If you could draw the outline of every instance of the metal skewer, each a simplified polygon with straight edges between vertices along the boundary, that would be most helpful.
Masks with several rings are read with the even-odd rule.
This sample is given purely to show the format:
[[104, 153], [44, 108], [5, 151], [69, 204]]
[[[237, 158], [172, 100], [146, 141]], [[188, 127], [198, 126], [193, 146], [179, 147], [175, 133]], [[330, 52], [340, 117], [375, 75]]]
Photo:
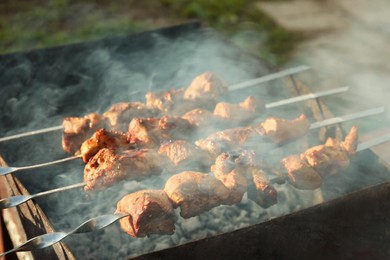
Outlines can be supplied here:
[[[274, 73], [270, 74], [254, 79], [229, 86], [229, 91], [245, 88], [251, 86], [256, 85], [274, 80], [295, 74], [311, 69], [309, 68], [311, 67], [304, 65], [299, 66], [288, 69]], [[59, 125], [55, 126], [41, 129], [27, 132], [3, 137], [0, 138], [0, 142], [3, 142], [24, 137], [45, 133], [62, 130], [64, 126]], [[341, 92], [336, 92], [339, 93]], [[312, 98], [314, 97], [309, 97]]]
[[[265, 108], [268, 109], [281, 106], [295, 103], [311, 99], [345, 92], [349, 90], [349, 87], [339, 87], [341, 88], [337, 88], [329, 90], [312, 93], [299, 96], [285, 99], [278, 101], [269, 103], [265, 105]], [[57, 125], [59, 126], [55, 126], [38, 130], [31, 131], [10, 136], [8, 136], [0, 138], [0, 142], [3, 142], [24, 137], [45, 133], [62, 130], [63, 126], [61, 125]]]
[[[0, 209], [8, 208], [17, 206], [31, 199], [61, 191], [76, 188], [82, 187], [87, 184], [83, 182], [84, 183], [79, 183], [52, 190], [47, 191], [38, 193], [33, 195], [19, 196], [15, 196], [7, 198], [0, 200]], [[382, 113], [384, 112], [384, 108], [382, 107], [366, 110], [346, 115], [339, 117], [330, 118], [323, 121], [312, 123], [309, 129], [313, 129], [351, 120], [369, 116]], [[380, 143], [375, 143], [365, 142], [366, 146], [368, 145], [370, 147]], [[383, 140], [379, 139], [379, 142], [383, 142], [387, 140], [385, 136]], [[280, 178], [275, 178], [273, 181], [275, 182], [280, 181]], [[363, 144], [358, 147], [364, 147], [364, 149], [368, 149], [366, 147], [362, 146]]]
[[75, 155], [77, 156], [73, 156], [61, 159], [48, 162], [44, 163], [26, 166], [16, 167], [0, 167], [0, 176], [2, 176], [19, 171], [24, 170], [39, 168], [52, 165], [69, 161], [76, 159], [81, 158], [81, 155]]
[[[290, 98], [285, 99], [278, 101], [266, 104], [265, 106], [267, 109], [294, 103], [314, 98], [341, 93], [349, 90], [349, 87], [340, 87], [342, 88], [337, 88], [329, 90], [314, 93], [306, 94], [301, 96]], [[0, 176], [12, 173], [17, 171], [29, 169], [42, 167], [55, 164], [64, 162], [75, 159], [80, 158], [80, 156], [75, 156], [66, 158], [55, 161], [34, 165], [21, 167], [0, 167]], [[46, 129], [41, 129], [39, 133], [44, 133]], [[56, 127], [50, 127], [50, 132], [52, 129], [56, 129]], [[57, 129], [62, 129], [62, 126], [58, 126]], [[338, 123], [340, 119], [335, 119]], [[33, 134], [38, 131], [32, 131]], [[373, 111], [372, 114], [376, 114]], [[358, 117], [362, 117], [359, 114]], [[334, 124], [332, 121], [330, 124]], [[25, 135], [29, 135], [26, 132]], [[384, 112], [382, 111], [377, 113]], [[350, 120], [354, 118], [348, 119]], [[9, 138], [13, 136], [9, 136]], [[0, 141], [1, 143], [1, 138]]]
[[[86, 221], [73, 230], [69, 232], [55, 232], [42, 235], [33, 238], [29, 240], [15, 248], [8, 251], [0, 254], [0, 258], [12, 252], [29, 251], [37, 249], [42, 249], [50, 246], [61, 241], [67, 237], [73, 234], [78, 233], [85, 233], [97, 231], [104, 228], [122, 218], [123, 218], [129, 215], [125, 214], [109, 214], [92, 218]], [[390, 141], [390, 134], [386, 134], [377, 138], [372, 139], [366, 142], [359, 144], [357, 148], [357, 152], [385, 142]]]

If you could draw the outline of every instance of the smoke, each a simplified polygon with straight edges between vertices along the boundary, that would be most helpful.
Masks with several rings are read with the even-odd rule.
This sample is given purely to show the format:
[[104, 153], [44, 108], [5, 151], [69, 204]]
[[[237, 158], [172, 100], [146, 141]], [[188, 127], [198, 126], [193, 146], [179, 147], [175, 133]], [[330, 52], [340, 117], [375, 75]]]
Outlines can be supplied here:
[[[0, 75], [0, 81], [2, 85], [1, 106], [1, 134], [37, 129], [41, 127], [61, 124], [63, 116], [80, 116], [92, 112], [103, 112], [116, 102], [143, 100], [143, 95], [134, 93], [188, 86], [194, 77], [205, 71], [210, 71], [220, 75], [229, 85], [270, 73], [267, 64], [224, 41], [209, 30], [187, 27], [184, 31], [173, 30], [171, 34], [163, 35], [156, 33], [135, 35], [129, 38], [121, 37], [95, 42], [29, 53], [3, 57], [3, 71]], [[155, 250], [173, 246], [261, 222], [313, 205], [314, 192], [297, 192], [285, 186], [278, 187], [280, 202], [269, 209], [263, 209], [245, 197], [242, 202], [234, 206], [220, 206], [192, 219], [177, 218], [175, 235], [169, 236], [153, 236], [146, 238], [133, 239], [120, 230], [118, 223], [114, 224], [105, 230], [69, 238], [65, 241], [78, 258], [111, 258], [114, 252], [117, 258], [146, 253]], [[87, 195], [82, 190], [74, 190], [45, 197], [37, 200], [57, 230], [70, 230], [90, 218], [100, 215], [114, 213], [117, 202], [126, 194], [143, 189], [161, 189], [170, 175], [166, 173], [140, 182], [122, 182], [103, 191]], [[0, 145], [0, 152], [11, 165], [24, 165], [46, 161], [67, 156], [61, 149], [60, 133], [47, 134]], [[79, 161], [61, 165], [17, 174], [31, 193], [82, 182], [83, 164]], [[233, 93], [228, 99], [235, 102], [240, 101], [249, 94], [269, 102], [290, 96], [285, 85], [280, 80], [271, 83]], [[294, 105], [274, 111], [277, 115], [293, 118], [300, 114], [300, 109]]]

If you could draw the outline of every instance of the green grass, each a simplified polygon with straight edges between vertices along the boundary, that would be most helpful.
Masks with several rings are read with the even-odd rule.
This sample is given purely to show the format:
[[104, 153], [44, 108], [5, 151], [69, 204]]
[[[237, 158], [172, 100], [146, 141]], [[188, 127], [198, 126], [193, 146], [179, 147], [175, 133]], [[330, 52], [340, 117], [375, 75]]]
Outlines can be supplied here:
[[199, 19], [204, 25], [213, 27], [220, 33], [243, 48], [264, 58], [275, 65], [281, 65], [288, 59], [294, 45], [302, 39], [302, 35], [293, 34], [285, 31], [277, 26], [254, 6], [255, 0], [233, 0], [167, 0], [153, 1], [119, 0], [115, 1], [101, 0], [1, 0], [0, 4], [0, 53], [5, 53], [36, 48], [40, 48], [84, 41], [118, 34], [138, 32], [163, 26], [160, 24], [151, 22], [144, 18], [161, 18], [167, 20], [168, 25], [191, 19]]

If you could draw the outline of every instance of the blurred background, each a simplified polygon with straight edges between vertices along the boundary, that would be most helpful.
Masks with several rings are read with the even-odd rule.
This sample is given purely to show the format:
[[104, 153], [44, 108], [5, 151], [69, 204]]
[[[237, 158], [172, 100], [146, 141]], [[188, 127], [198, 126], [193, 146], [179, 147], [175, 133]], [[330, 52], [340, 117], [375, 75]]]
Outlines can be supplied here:
[[206, 0], [155, 0], [147, 1], [125, 0], [1, 0], [0, 5], [0, 53], [6, 53], [86, 41], [121, 34], [127, 34], [169, 26], [196, 19], [202, 22], [203, 26], [211, 27], [224, 37], [238, 45], [244, 50], [262, 58], [277, 68], [281, 68], [301, 64], [311, 65], [313, 73], [305, 73], [306, 81], [314, 90], [349, 85], [353, 90], [350, 95], [335, 98], [336, 109], [341, 110], [371, 107], [380, 104], [388, 106], [388, 82], [390, 82], [390, 66], [387, 61], [390, 60], [390, 19], [390, 1], [384, 0], [229, 0], [210, 1]]
[[206, 26], [212, 27], [247, 50], [259, 55], [276, 65], [283, 64], [288, 58], [295, 44], [302, 39], [302, 33], [289, 32], [279, 26], [257, 6], [257, 1], [251, 0], [222, 0], [218, 1], [198, 0], [193, 1], [183, 0], [154, 0], [150, 1], [120, 0], [115, 1], [103, 0], [4, 0], [0, 2], [0, 23], [1, 53], [6, 53], [35, 48], [40, 48], [89, 40], [120, 34], [126, 34], [158, 28], [181, 23], [189, 20], [196, 19]]

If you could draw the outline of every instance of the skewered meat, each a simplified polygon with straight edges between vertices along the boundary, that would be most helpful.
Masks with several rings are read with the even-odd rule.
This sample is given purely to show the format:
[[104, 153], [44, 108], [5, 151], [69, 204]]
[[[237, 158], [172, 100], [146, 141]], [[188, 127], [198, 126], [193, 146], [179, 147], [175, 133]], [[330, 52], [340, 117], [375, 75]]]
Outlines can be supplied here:
[[82, 143], [80, 150], [81, 155], [84, 162], [87, 163], [89, 159], [97, 153], [100, 149], [105, 148], [115, 150], [120, 149], [125, 150], [130, 149], [135, 147], [136, 143], [130, 143], [130, 138], [128, 134], [112, 131], [108, 131], [103, 128], [98, 130], [88, 139]]
[[146, 106], [157, 109], [165, 113], [169, 113], [172, 115], [178, 115], [199, 107], [211, 109], [215, 106], [217, 100], [228, 91], [226, 84], [217, 76], [209, 72], [205, 72], [195, 78], [187, 89], [179, 88], [181, 89], [173, 89], [159, 93], [148, 92], [145, 96], [146, 100]]
[[249, 182], [247, 191], [248, 193], [248, 198], [252, 200], [260, 206], [264, 208], [267, 208], [277, 203], [277, 191], [270, 182], [266, 172], [262, 169], [257, 167], [250, 167], [248, 170], [253, 179]]
[[306, 161], [301, 159], [299, 155], [291, 155], [282, 159], [282, 165], [286, 170], [291, 184], [298, 189], [308, 189], [310, 190], [319, 188], [322, 184], [322, 179], [319, 173], [314, 170]]
[[232, 154], [233, 153], [223, 153], [219, 155], [215, 161], [215, 164], [211, 166], [211, 171], [214, 175], [216, 179], [220, 180], [229, 191], [229, 195], [224, 204], [228, 205], [232, 205], [241, 202], [242, 198], [246, 191], [248, 183], [246, 173], [247, 175], [247, 165], [248, 163], [245, 156]]
[[188, 88], [184, 91], [184, 99], [195, 101], [200, 101], [208, 103], [211, 101], [217, 100], [228, 91], [227, 85], [223, 82], [221, 78], [214, 74], [209, 72], [204, 72], [193, 80]]
[[221, 131], [216, 132], [212, 134], [205, 139], [196, 140], [195, 144], [199, 147], [206, 151], [208, 151], [211, 156], [215, 158], [224, 151], [229, 151], [236, 148], [237, 146], [241, 146], [257, 135], [252, 126], [244, 127], [233, 128]]
[[335, 174], [348, 168], [350, 163], [350, 157], [355, 153], [357, 145], [357, 128], [354, 126], [346, 137], [344, 143], [330, 137], [325, 144], [313, 147], [307, 150], [301, 154], [301, 158], [307, 161], [310, 166], [319, 173], [323, 177]]
[[257, 126], [256, 129], [257, 132], [273, 142], [277, 144], [281, 144], [286, 142], [300, 138], [306, 134], [310, 127], [310, 123], [304, 114], [301, 114], [298, 118], [291, 120], [273, 117], [269, 117], [264, 121]]
[[134, 237], [142, 237], [154, 234], [166, 234], [171, 235], [174, 231], [174, 213], [172, 205], [168, 197], [164, 191], [160, 190], [143, 190], [124, 196], [117, 204], [117, 209], [115, 213], [117, 214], [121, 213], [130, 215], [127, 217], [123, 217], [120, 221], [121, 228], [130, 235]]
[[188, 107], [184, 107], [184, 88], [176, 89], [172, 88], [171, 90], [157, 93], [151, 91], [147, 92], [145, 96], [146, 102], [146, 106], [156, 109], [165, 113], [172, 113], [175, 111], [181, 112], [179, 110], [181, 107], [182, 111], [187, 111], [192, 109], [196, 107], [195, 103], [189, 102], [185, 105]]
[[173, 142], [169, 142], [161, 145], [159, 149], [159, 153], [164, 155], [168, 157], [170, 162], [167, 167], [168, 171], [177, 171], [184, 167], [191, 167], [200, 169], [205, 166], [209, 166], [211, 163], [210, 158], [200, 149], [199, 149], [194, 145], [184, 140], [178, 140]]
[[238, 125], [242, 122], [244, 122], [254, 118], [265, 111], [265, 104], [251, 96], [250, 96], [242, 102], [238, 104], [233, 104], [225, 102], [220, 102], [216, 104], [214, 111], [214, 116], [225, 119]]
[[143, 146], [148, 147], [158, 147], [162, 142], [167, 141], [174, 139], [179, 139], [186, 138], [193, 130], [192, 125], [186, 120], [179, 117], [173, 117], [163, 116], [161, 119], [157, 118], [134, 118], [130, 123], [128, 128], [128, 132], [131, 137], [131, 142], [140, 142]]
[[113, 150], [103, 148], [89, 160], [84, 169], [84, 181], [86, 184], [85, 189], [86, 191], [96, 189], [103, 188], [125, 179], [134, 180], [138, 180], [153, 175], [159, 175], [164, 167], [164, 161], [163, 155], [158, 154], [155, 150], [151, 149], [131, 150], [122, 151], [116, 154]]
[[104, 126], [104, 121], [100, 116], [100, 115], [95, 113], [91, 113], [83, 117], [65, 117], [62, 125], [64, 129], [62, 136], [62, 147], [66, 152], [73, 153], [77, 151], [84, 140], [89, 136], [97, 129]]
[[219, 205], [225, 202], [229, 196], [229, 191], [223, 184], [223, 183], [210, 175], [198, 172], [189, 171], [185, 171], [169, 178], [166, 183], [164, 189], [170, 199], [173, 203], [175, 207], [180, 207], [180, 215], [184, 218], [190, 218]]
[[320, 145], [310, 148], [300, 155], [292, 155], [284, 158], [281, 162], [282, 166], [286, 169], [291, 184], [297, 188], [302, 189], [315, 189], [320, 187], [322, 183], [322, 179], [328, 176], [344, 171], [350, 165], [350, 157], [354, 155], [357, 145], [357, 128], [353, 126], [343, 142], [330, 138], [327, 141], [324, 145]]
[[197, 127], [202, 128], [206, 126], [211, 127], [216, 124], [216, 120], [218, 121], [219, 118], [216, 118], [213, 114], [213, 113], [208, 110], [201, 108], [196, 108], [186, 113], [181, 117], [186, 120], [191, 124]]
[[144, 104], [140, 102], [124, 102], [115, 104], [108, 110], [102, 116], [107, 119], [109, 128], [114, 130], [123, 132], [127, 130], [128, 124], [133, 118], [138, 117], [151, 117], [157, 115], [157, 111], [148, 107]]

